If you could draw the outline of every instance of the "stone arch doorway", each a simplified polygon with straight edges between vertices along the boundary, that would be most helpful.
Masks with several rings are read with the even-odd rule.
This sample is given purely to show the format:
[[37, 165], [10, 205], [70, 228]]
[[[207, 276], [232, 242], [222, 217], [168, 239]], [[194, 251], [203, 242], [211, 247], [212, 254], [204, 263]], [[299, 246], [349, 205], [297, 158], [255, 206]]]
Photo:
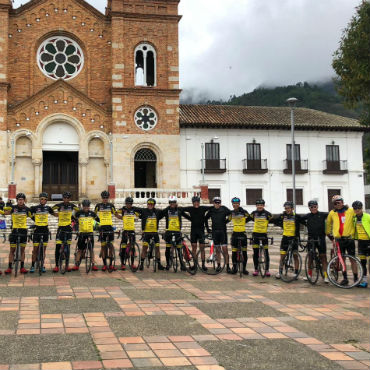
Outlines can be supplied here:
[[79, 144], [79, 136], [74, 127], [64, 121], [51, 123], [45, 130], [43, 134], [42, 143], [43, 163], [42, 190], [48, 193], [50, 198], [58, 199], [64, 191], [69, 191], [72, 195], [72, 199], [78, 199], [79, 191], [78, 180]]
[[135, 188], [157, 188], [157, 157], [155, 153], [151, 149], [147, 148], [143, 148], [138, 150], [135, 154], [134, 161], [134, 168]]

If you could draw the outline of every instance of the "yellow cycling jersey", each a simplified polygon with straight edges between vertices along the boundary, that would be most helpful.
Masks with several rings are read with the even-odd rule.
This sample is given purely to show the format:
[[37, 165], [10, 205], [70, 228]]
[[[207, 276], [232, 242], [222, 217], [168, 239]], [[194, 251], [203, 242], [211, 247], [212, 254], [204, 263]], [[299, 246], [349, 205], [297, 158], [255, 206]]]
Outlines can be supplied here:
[[79, 209], [72, 203], [66, 203], [62, 202], [62, 203], [57, 204], [51, 209], [59, 211], [58, 212], [58, 226], [70, 226], [71, 224], [72, 217], [73, 211], [78, 211]]
[[268, 229], [268, 224], [272, 217], [271, 213], [265, 210], [259, 211], [256, 210], [251, 213], [251, 218], [252, 218], [254, 222], [253, 233], [257, 233], [266, 234]]
[[167, 230], [169, 231], [173, 231], [178, 232], [181, 230], [180, 221], [179, 217], [177, 213], [173, 214], [169, 214], [168, 217], [168, 226]]
[[51, 207], [47, 205], [43, 205], [39, 204], [39, 205], [30, 207], [30, 210], [33, 216], [35, 223], [36, 227], [47, 227], [48, 225], [48, 218], [49, 214], [53, 214], [53, 211]]
[[158, 226], [157, 217], [154, 213], [153, 216], [148, 216], [146, 219], [145, 225], [144, 232], [151, 233], [156, 233], [158, 230]]
[[29, 208], [25, 206], [26, 207], [18, 207], [16, 204], [15, 206], [7, 207], [7, 209], [11, 211], [10, 212], [12, 220], [12, 229], [27, 229], [27, 217], [31, 217], [31, 213]]
[[296, 235], [296, 229], [295, 218], [284, 218], [283, 223], [283, 235], [285, 236], [292, 237]]
[[77, 218], [79, 227], [79, 232], [82, 233], [91, 233], [94, 231], [94, 227], [95, 221], [97, 218], [97, 214], [96, 216], [95, 212], [90, 211], [86, 212], [82, 211], [78, 211], [75, 216]]
[[248, 212], [243, 209], [243, 208], [240, 207], [236, 210], [231, 211], [231, 213], [229, 217], [229, 220], [231, 220], [233, 224], [233, 232], [244, 232], [246, 231], [246, 227], [247, 219], [249, 216]]
[[112, 215], [116, 213], [116, 211], [115, 206], [111, 203], [98, 203], [95, 208], [95, 212], [98, 216], [100, 220], [100, 225], [103, 226], [112, 226], [113, 224], [113, 220]]
[[139, 214], [133, 207], [129, 208], [125, 206], [118, 212], [122, 214], [123, 228], [123, 230], [128, 231], [135, 231], [135, 220], [139, 215]]
[[369, 240], [369, 237], [364, 228], [362, 224], [362, 220], [357, 220], [356, 225], [356, 231], [358, 240]]

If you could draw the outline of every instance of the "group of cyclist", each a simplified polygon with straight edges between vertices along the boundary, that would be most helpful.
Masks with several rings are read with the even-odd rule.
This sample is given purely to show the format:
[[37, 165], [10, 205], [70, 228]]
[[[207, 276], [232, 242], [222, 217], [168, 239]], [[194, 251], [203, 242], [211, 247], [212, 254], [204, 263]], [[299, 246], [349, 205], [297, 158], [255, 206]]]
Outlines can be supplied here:
[[[90, 208], [91, 204], [89, 200], [83, 200], [80, 208], [71, 202], [71, 194], [67, 192], [63, 193], [63, 201], [51, 207], [47, 204], [49, 194], [42, 192], [39, 197], [40, 204], [28, 208], [25, 203], [26, 197], [23, 193], [17, 194], [15, 206], [9, 201], [5, 204], [0, 204], [0, 214], [11, 215], [12, 224], [9, 239], [10, 245], [9, 264], [4, 274], [11, 274], [17, 242], [21, 249], [21, 274], [29, 271], [24, 267], [25, 249], [27, 242], [27, 219], [31, 218], [34, 222], [32, 262], [30, 273], [34, 272], [38, 250], [41, 239], [45, 249], [49, 240], [48, 215], [58, 217], [58, 227], [56, 235], [55, 260], [54, 273], [59, 271], [58, 263], [62, 243], [71, 244], [74, 222], [78, 227], [78, 238], [75, 264], [72, 268], [66, 260], [67, 271], [78, 270], [84, 248], [86, 248], [86, 241], [98, 226], [101, 244], [102, 271], [116, 270], [106, 246], [114, 240], [113, 216], [123, 220], [120, 252], [121, 270], [126, 270], [126, 249], [130, 241], [135, 241], [135, 220], [140, 219], [141, 223], [143, 246], [138, 268], [143, 271], [149, 243], [154, 240], [155, 247], [154, 256], [159, 270], [169, 269], [171, 264], [170, 256], [173, 243], [180, 249], [182, 240], [182, 216], [191, 222], [190, 240], [192, 247], [192, 252], [195, 257], [199, 244], [201, 261], [199, 263], [202, 270], [206, 271], [205, 254], [206, 237], [205, 230], [211, 235], [214, 245], [220, 246], [225, 257], [227, 273], [237, 274], [237, 254], [240, 247], [243, 257], [243, 274], [248, 275], [247, 264], [248, 259], [247, 250], [248, 240], [245, 225], [250, 221], [254, 221], [252, 237], [254, 276], [258, 276], [258, 265], [260, 242], [263, 246], [267, 277], [271, 276], [269, 268], [268, 224], [272, 223], [282, 228], [282, 238], [280, 246], [280, 260], [279, 271], [275, 276], [278, 280], [281, 276], [283, 259], [292, 241], [297, 249], [301, 224], [307, 227], [309, 241], [318, 251], [323, 269], [324, 281], [329, 282], [326, 270], [327, 263], [326, 237], [337, 242], [342, 252], [355, 257], [355, 239], [358, 239], [358, 253], [364, 273], [362, 282], [358, 286], [367, 287], [367, 259], [370, 255], [370, 215], [363, 212], [363, 204], [359, 201], [353, 202], [352, 207], [345, 205], [343, 197], [337, 195], [332, 198], [334, 209], [328, 213], [319, 211], [317, 201], [312, 200], [308, 203], [309, 211], [306, 215], [295, 214], [293, 202], [288, 201], [284, 203], [284, 210], [280, 215], [274, 216], [265, 209], [265, 201], [261, 199], [256, 200], [256, 209], [250, 213], [241, 207], [239, 198], [235, 197], [231, 200], [232, 210], [221, 204], [221, 197], [215, 197], [211, 206], [201, 205], [199, 196], [193, 196], [191, 207], [179, 207], [176, 196], [170, 196], [168, 208], [160, 209], [156, 208], [156, 199], [148, 198], [146, 207], [142, 208], [134, 206], [132, 197], [126, 197], [124, 206], [117, 210], [109, 200], [110, 195], [108, 191], [102, 191], [101, 202], [96, 205], [93, 212]], [[166, 229], [164, 238], [166, 245], [165, 254], [166, 266], [161, 265], [160, 242], [158, 230], [160, 220], [165, 219]], [[229, 260], [227, 226], [228, 222], [232, 222], [231, 251], [231, 265]], [[343, 279], [340, 284], [344, 286], [348, 284], [347, 272], [343, 272]], [[92, 271], [99, 270], [92, 255]], [[186, 270], [181, 260], [181, 270]], [[352, 275], [357, 279], [355, 270]]]

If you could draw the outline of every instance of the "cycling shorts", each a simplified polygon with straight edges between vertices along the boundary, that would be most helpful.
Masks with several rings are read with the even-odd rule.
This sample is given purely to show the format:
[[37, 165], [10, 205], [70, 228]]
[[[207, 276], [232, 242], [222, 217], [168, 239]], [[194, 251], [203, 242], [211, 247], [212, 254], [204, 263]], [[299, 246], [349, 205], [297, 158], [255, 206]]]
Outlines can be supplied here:
[[191, 243], [196, 243], [205, 244], [205, 235], [204, 230], [198, 229], [192, 229], [191, 232], [190, 237]]
[[33, 239], [33, 243], [40, 243], [41, 239], [41, 237], [42, 235], [43, 243], [47, 243], [49, 239], [49, 230], [47, 226], [41, 226], [35, 228], [34, 231], [32, 241]]
[[16, 244], [19, 236], [19, 243], [22, 244], [26, 244], [27, 242], [27, 229], [19, 228], [17, 229], [12, 229], [12, 230], [9, 236], [9, 240], [10, 244]]
[[215, 230], [213, 231], [212, 232], [212, 238], [215, 246], [216, 245], [227, 246], [228, 243], [227, 232], [223, 230]]

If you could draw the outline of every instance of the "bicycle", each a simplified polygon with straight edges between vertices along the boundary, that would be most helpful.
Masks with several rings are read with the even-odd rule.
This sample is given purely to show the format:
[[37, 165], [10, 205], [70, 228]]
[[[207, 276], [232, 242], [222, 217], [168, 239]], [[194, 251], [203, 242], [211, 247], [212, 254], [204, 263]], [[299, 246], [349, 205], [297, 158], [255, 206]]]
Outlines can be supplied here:
[[194, 256], [192, 252], [189, 248], [185, 240], [187, 239], [190, 243], [190, 239], [188, 235], [184, 234], [182, 234], [182, 246], [181, 251], [182, 261], [185, 266], [187, 272], [192, 275], [195, 275], [197, 271], [197, 260]]
[[[314, 286], [318, 280], [320, 274], [324, 279], [324, 274], [322, 268], [322, 264], [321, 260], [319, 256], [318, 250], [320, 246], [320, 239], [308, 239], [305, 248], [307, 252], [305, 259], [305, 271], [307, 279]], [[315, 246], [317, 243], [317, 249]]]
[[[99, 238], [101, 242], [106, 241], [105, 250], [106, 256], [107, 254], [110, 261], [108, 272], [110, 273], [116, 270], [115, 268], [116, 260], [116, 254], [115, 250], [114, 245], [108, 238], [108, 235], [117, 234], [117, 239], [119, 239], [121, 231], [116, 232], [114, 231], [100, 231], [99, 234]], [[102, 255], [99, 256], [102, 257]]]
[[[340, 288], [347, 289], [352, 288], [356, 286], [362, 281], [363, 275], [363, 271], [362, 266], [360, 260], [356, 257], [346, 254], [342, 254], [340, 248], [339, 243], [336, 239], [333, 243], [332, 257], [328, 263], [327, 272], [329, 280], [332, 284]], [[347, 281], [353, 280], [353, 284], [341, 285], [338, 281], [339, 276], [339, 272], [343, 273], [347, 272]], [[348, 277], [348, 273], [353, 271], [354, 266], [356, 266], [358, 275], [357, 280], [354, 279], [354, 275]], [[349, 260], [352, 268], [347, 270], [346, 260]]]
[[[36, 270], [38, 270], [39, 274], [40, 277], [44, 271], [45, 255], [44, 239], [44, 234], [40, 232], [40, 239], [37, 254], [36, 261]], [[30, 241], [34, 239], [36, 225], [32, 225], [31, 228], [34, 231], [28, 236], [28, 241]], [[48, 235], [49, 233], [49, 238], [51, 241], [51, 234], [49, 230]], [[38, 234], [37, 232], [36, 235]]]
[[14, 276], [17, 277], [19, 268], [19, 262], [21, 262], [21, 245], [20, 240], [21, 236], [25, 236], [16, 232], [17, 237], [16, 246], [13, 263], [14, 263]]
[[175, 273], [177, 272], [179, 263], [179, 259], [181, 262], [180, 255], [181, 248], [177, 248], [177, 239], [175, 234], [172, 234], [171, 239], [170, 261], [170, 267], [172, 267]]
[[151, 236], [148, 243], [148, 248], [145, 260], [146, 262], [146, 267], [148, 268], [150, 267], [151, 259], [153, 259], [153, 272], [156, 272], [157, 270], [157, 263], [155, 241], [154, 236]]
[[[258, 239], [259, 246], [258, 263], [258, 271], [262, 278], [266, 278], [266, 273], [268, 270], [268, 266], [266, 258], [266, 250], [265, 245], [262, 243], [267, 240], [268, 244], [270, 240], [270, 245], [272, 246], [274, 241], [273, 237], [258, 237], [254, 237], [249, 239], [251, 244], [254, 244], [254, 239]], [[268, 249], [268, 245], [267, 243], [267, 247]]]
[[58, 265], [60, 273], [64, 275], [65, 273], [68, 269], [70, 253], [70, 246], [68, 242], [69, 236], [73, 235], [72, 234], [72, 231], [70, 231], [60, 230], [60, 235], [62, 232], [63, 236], [63, 240], [61, 245], [60, 246], [60, 254], [59, 256]]
[[138, 270], [141, 259], [141, 255], [140, 248], [138, 244], [135, 240], [135, 232], [127, 232], [128, 234], [128, 243], [126, 247], [126, 252], [124, 258], [126, 262], [127, 260], [131, 271], [135, 272]]
[[302, 258], [298, 250], [298, 246], [297, 244], [298, 240], [294, 239], [289, 240], [288, 248], [285, 255], [283, 260], [282, 265], [281, 279], [285, 282], [289, 283], [297, 279], [301, 271], [302, 267]]
[[[207, 235], [206, 237], [209, 241], [208, 245], [205, 245], [204, 250], [205, 248], [205, 269], [201, 268], [202, 272], [208, 275], [216, 275], [220, 273], [224, 270], [226, 257], [225, 256], [220, 245], [215, 246], [213, 241], [211, 235]], [[201, 249], [197, 252], [196, 261], [198, 261], [201, 256]], [[200, 267], [199, 263], [196, 264]]]
[[85, 247], [83, 250], [79, 250], [81, 254], [80, 261], [77, 261], [78, 246], [78, 242], [76, 245], [75, 252], [75, 265], [79, 264], [81, 261], [83, 258], [85, 261], [85, 270], [87, 274], [91, 271], [93, 263], [93, 256], [92, 258], [93, 250], [93, 244], [94, 234], [92, 233], [77, 233], [76, 236], [75, 240], [76, 240], [83, 234], [88, 237], [85, 240]]

